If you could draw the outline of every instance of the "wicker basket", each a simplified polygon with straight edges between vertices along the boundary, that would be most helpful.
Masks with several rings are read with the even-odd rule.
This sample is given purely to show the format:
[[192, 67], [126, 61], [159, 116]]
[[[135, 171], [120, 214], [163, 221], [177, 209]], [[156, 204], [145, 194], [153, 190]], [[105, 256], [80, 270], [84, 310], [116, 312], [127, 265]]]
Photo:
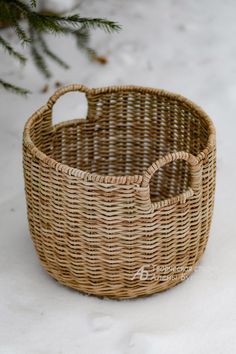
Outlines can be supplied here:
[[[115, 298], [130, 298], [155, 293], [171, 287], [185, 279], [194, 269], [204, 251], [208, 238], [213, 209], [215, 182], [215, 129], [209, 117], [197, 106], [181, 96], [160, 90], [131, 86], [89, 89], [81, 85], [71, 85], [60, 89], [50, 98], [47, 104], [34, 113], [25, 126], [24, 135], [24, 171], [29, 225], [34, 244], [44, 268], [61, 283], [86, 293]], [[86, 94], [88, 102], [88, 111], [87, 118], [68, 121], [52, 126], [52, 107], [60, 96], [71, 91], [79, 91]]]

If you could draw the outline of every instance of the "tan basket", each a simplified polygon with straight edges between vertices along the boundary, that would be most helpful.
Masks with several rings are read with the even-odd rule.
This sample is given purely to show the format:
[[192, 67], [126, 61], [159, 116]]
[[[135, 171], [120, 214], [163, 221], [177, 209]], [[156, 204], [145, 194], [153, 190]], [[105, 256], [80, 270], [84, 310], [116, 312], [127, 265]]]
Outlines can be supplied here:
[[[34, 113], [25, 126], [24, 135], [24, 172], [30, 230], [36, 250], [45, 269], [61, 283], [86, 293], [115, 298], [130, 298], [155, 293], [171, 287], [183, 280], [193, 271], [205, 249], [209, 233], [213, 209], [215, 182], [215, 131], [212, 122], [202, 110], [190, 101], [178, 95], [156, 89], [131, 86], [89, 89], [81, 85], [70, 85], [57, 91], [49, 100], [47, 104]], [[52, 126], [52, 107], [60, 96], [69, 91], [80, 91], [86, 94], [88, 101], [88, 113], [86, 119], [76, 119]]]

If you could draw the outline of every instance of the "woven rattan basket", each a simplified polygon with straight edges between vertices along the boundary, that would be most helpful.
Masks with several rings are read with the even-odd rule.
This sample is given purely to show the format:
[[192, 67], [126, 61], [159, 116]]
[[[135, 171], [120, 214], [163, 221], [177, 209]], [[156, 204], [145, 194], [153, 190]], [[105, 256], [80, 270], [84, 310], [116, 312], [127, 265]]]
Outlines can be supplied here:
[[[86, 293], [115, 298], [130, 298], [155, 293], [171, 287], [185, 279], [194, 269], [204, 251], [208, 238], [213, 209], [215, 182], [215, 131], [212, 122], [202, 110], [190, 101], [178, 95], [156, 89], [130, 86], [89, 89], [81, 85], [70, 85], [57, 91], [49, 100], [47, 104], [34, 113], [25, 126], [24, 135], [24, 171], [29, 225], [34, 244], [43, 266], [51, 275], [61, 283]], [[88, 102], [88, 111], [86, 119], [75, 119], [52, 126], [52, 110], [54, 104], [60, 96], [71, 91], [79, 91], [86, 94]]]

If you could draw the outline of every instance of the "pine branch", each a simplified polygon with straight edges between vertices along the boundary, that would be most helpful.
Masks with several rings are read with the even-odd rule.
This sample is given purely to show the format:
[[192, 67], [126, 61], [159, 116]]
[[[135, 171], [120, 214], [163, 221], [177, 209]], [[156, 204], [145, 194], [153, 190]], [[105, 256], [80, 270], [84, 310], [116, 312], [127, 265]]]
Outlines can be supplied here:
[[0, 36], [0, 45], [2, 45], [2, 46], [8, 53], [8, 54], [13, 56], [17, 59], [22, 63], [24, 64], [26, 62], [26, 58], [20, 53], [14, 50], [14, 49], [4, 38]]
[[[106, 19], [94, 18], [86, 18], [82, 17], [78, 14], [67, 16], [57, 14], [39, 13], [34, 10], [37, 4], [37, 0], [29, 0], [28, 3], [23, 0], [0, 0], [0, 23], [12, 27], [15, 31], [22, 44], [29, 44], [33, 61], [46, 78], [50, 77], [51, 73], [47, 66], [46, 58], [48, 57], [64, 68], [70, 67], [50, 49], [42, 34], [46, 33], [72, 35], [75, 37], [78, 46], [82, 49], [91, 57], [97, 57], [96, 53], [89, 45], [90, 30], [97, 29], [101, 29], [109, 33], [117, 31], [121, 28], [118, 23]], [[26, 59], [23, 55], [14, 49], [4, 38], [0, 37], [0, 45], [11, 55], [24, 64]], [[25, 95], [28, 91], [1, 80], [0, 85], [5, 88]]]
[[38, 41], [41, 46], [42, 50], [45, 54], [59, 65], [65, 69], [69, 69], [69, 67], [67, 63], [66, 63], [61, 59], [54, 53], [50, 50], [45, 40], [42, 35], [43, 34], [38, 33]]
[[90, 38], [90, 33], [88, 29], [83, 26], [79, 30], [75, 30], [71, 28], [65, 27], [64, 30], [64, 34], [68, 34], [73, 36], [75, 37], [77, 46], [85, 51], [89, 56], [89, 57], [93, 57], [96, 55], [96, 51], [88, 46]]
[[50, 32], [64, 32], [63, 26], [67, 25], [71, 25], [73, 27], [81, 28], [81, 24], [85, 26], [92, 29], [99, 28], [104, 30], [109, 33], [120, 30], [121, 29], [120, 25], [115, 22], [106, 19], [94, 18], [84, 18], [77, 14], [69, 16], [62, 16], [54, 14], [43, 14], [33, 11], [27, 4], [23, 3], [19, 0], [8, 0], [9, 5], [13, 8], [13, 12], [20, 12], [23, 17], [29, 21], [30, 25], [39, 31]]
[[90, 29], [94, 29], [98, 28], [104, 30], [109, 33], [119, 31], [121, 28], [121, 26], [117, 23], [116, 22], [105, 19], [95, 18], [84, 18], [78, 17], [78, 22], [80, 22], [86, 28]]
[[0, 0], [0, 21], [6, 23], [12, 24], [12, 19], [14, 9], [13, 11], [11, 4], [12, 3], [2, 0]]
[[86, 47], [88, 45], [90, 38], [90, 33], [88, 29], [83, 25], [81, 29], [79, 30], [74, 31], [73, 34], [76, 35], [77, 39], [79, 40], [78, 45], [82, 47]]
[[96, 56], [96, 51], [90, 47], [89, 46], [88, 44], [90, 39], [90, 34], [88, 29], [84, 26], [81, 29], [81, 30], [74, 31], [72, 34], [75, 36], [76, 40], [77, 46], [82, 49], [87, 53], [89, 57], [93, 57]]
[[50, 71], [47, 66], [46, 62], [44, 58], [39, 51], [37, 47], [37, 32], [33, 29], [35, 28], [30, 28], [29, 30], [31, 42], [31, 47], [30, 45], [31, 53], [32, 57], [34, 62], [36, 66], [46, 78], [50, 78], [52, 76]]
[[[20, 13], [22, 16], [22, 17], [26, 18], [31, 14], [32, 10], [26, 3], [21, 1], [22, 0], [7, 0], [8, 3], [12, 8], [16, 12]], [[4, 2], [6, 2], [6, 0], [1, 0]]]
[[29, 24], [39, 31], [60, 33], [64, 33], [64, 26], [71, 26], [75, 28], [79, 29], [83, 26], [89, 29], [94, 29], [99, 28], [104, 30], [109, 33], [120, 30], [121, 27], [115, 22], [106, 19], [92, 18], [83, 18], [78, 15], [66, 16], [60, 16], [53, 14], [47, 15], [38, 13], [34, 11], [28, 14]]
[[30, 3], [31, 7], [34, 7], [35, 8], [37, 4], [36, 5], [36, 0], [31, 0]]
[[26, 95], [30, 93], [30, 91], [26, 89], [19, 87], [4, 81], [5, 80], [0, 79], [0, 86], [6, 90], [11, 91], [14, 93], [20, 94], [25, 96]]
[[31, 53], [33, 60], [35, 64], [41, 72], [46, 78], [50, 78], [52, 76], [43, 57], [34, 45], [32, 45], [31, 49]]
[[44, 15], [39, 13], [33, 12], [32, 13], [28, 18], [29, 22], [37, 31], [44, 32], [58, 33], [62, 33], [64, 32], [63, 27], [64, 25], [73, 24], [71, 25], [76, 25], [76, 23], [73, 18], [73, 16], [66, 17], [62, 17], [55, 15]]
[[16, 33], [18, 37], [22, 43], [26, 43], [28, 42], [28, 38], [26, 33], [19, 23], [22, 18], [22, 14], [15, 7], [13, 1], [0, 0], [0, 22], [2, 23], [7, 25], [5, 26], [10, 26], [14, 28]]
[[28, 37], [26, 33], [19, 24], [20, 23], [15, 22], [13, 25], [15, 29], [15, 31], [22, 44], [26, 44], [30, 42], [30, 38]]

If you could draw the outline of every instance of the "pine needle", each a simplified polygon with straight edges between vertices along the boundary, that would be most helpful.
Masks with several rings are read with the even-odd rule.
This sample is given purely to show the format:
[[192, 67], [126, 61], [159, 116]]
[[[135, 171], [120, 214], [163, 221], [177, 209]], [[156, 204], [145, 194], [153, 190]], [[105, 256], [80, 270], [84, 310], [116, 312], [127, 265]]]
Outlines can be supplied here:
[[[82, 17], [78, 14], [68, 16], [57, 14], [41, 13], [36, 11], [37, 4], [37, 0], [30, 0], [27, 2], [23, 0], [0, 0], [0, 22], [5, 23], [14, 29], [22, 44], [28, 44], [30, 49], [33, 60], [36, 66], [46, 78], [51, 78], [51, 73], [48, 68], [46, 59], [49, 58], [67, 70], [69, 68], [68, 64], [55, 54], [48, 45], [44, 38], [44, 33], [55, 34], [71, 35], [75, 37], [78, 47], [88, 54], [90, 58], [99, 58], [93, 49], [89, 47], [90, 31], [96, 29], [101, 29], [109, 33], [115, 32], [121, 29], [120, 25], [116, 22], [101, 18], [88, 18]], [[23, 55], [14, 49], [9, 42], [0, 36], [0, 44], [7, 53], [15, 58], [22, 63], [25, 63], [26, 59]], [[0, 85], [9, 90], [22, 94], [27, 94], [29, 91], [9, 83], [1, 80]], [[100, 58], [100, 63], [106, 60]]]
[[31, 0], [30, 3], [31, 7], [34, 7], [35, 9], [36, 5], [36, 0]]
[[22, 63], [24, 64], [26, 62], [26, 58], [20, 53], [14, 50], [14, 49], [10, 44], [10, 43], [6, 41], [3, 37], [0, 36], [0, 45], [2, 45], [4, 49], [8, 52], [8, 54], [13, 56], [17, 59]]
[[65, 69], [69, 69], [69, 67], [67, 63], [65, 62], [60, 58], [53, 52], [50, 50], [46, 42], [41, 34], [38, 34], [38, 39], [39, 43], [41, 46], [42, 50], [45, 54], [59, 65]]
[[0, 86], [6, 90], [11, 91], [14, 93], [16, 93], [24, 96], [30, 93], [30, 91], [24, 88], [16, 86], [16, 85], [9, 83], [1, 79], [0, 80]]
[[78, 21], [86, 28], [90, 29], [94, 29], [98, 28], [104, 30], [109, 33], [116, 32], [120, 30], [121, 28], [121, 26], [117, 23], [116, 22], [105, 19], [95, 18], [78, 18]]
[[50, 78], [52, 76], [51, 73], [48, 68], [44, 58], [43, 57], [34, 45], [32, 46], [31, 47], [31, 51], [32, 57], [37, 67], [46, 78]]
[[14, 23], [13, 25], [15, 28], [16, 33], [22, 44], [28, 44], [30, 42], [30, 38], [28, 37], [26, 33], [18, 23]]

